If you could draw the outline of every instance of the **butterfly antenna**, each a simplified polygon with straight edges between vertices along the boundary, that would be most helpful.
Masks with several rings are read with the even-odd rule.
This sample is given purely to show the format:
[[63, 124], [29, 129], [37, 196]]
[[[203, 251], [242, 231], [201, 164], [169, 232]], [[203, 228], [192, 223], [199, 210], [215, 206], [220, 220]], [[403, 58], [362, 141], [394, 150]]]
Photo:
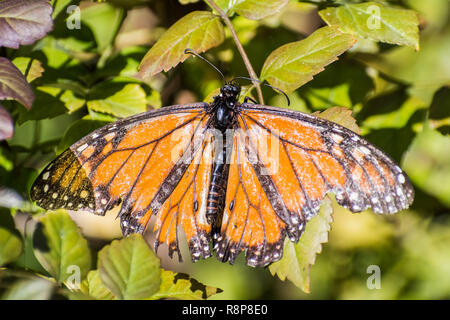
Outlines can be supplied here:
[[211, 66], [222, 76], [224, 83], [226, 83], [225, 78], [222, 72], [214, 65], [208, 60], [207, 59], [203, 57], [195, 51], [192, 49], [188, 48], [184, 50], [185, 55], [186, 54], [191, 54], [201, 59], [206, 62]]
[[290, 100], [286, 93], [280, 89], [269, 84], [263, 82], [257, 79], [245, 77], [242, 77], [238, 76], [240, 77], [236, 77], [232, 80], [239, 79], [243, 79], [251, 81], [255, 81], [263, 85], [267, 86], [280, 93], [284, 95], [287, 101], [288, 107], [290, 104]]

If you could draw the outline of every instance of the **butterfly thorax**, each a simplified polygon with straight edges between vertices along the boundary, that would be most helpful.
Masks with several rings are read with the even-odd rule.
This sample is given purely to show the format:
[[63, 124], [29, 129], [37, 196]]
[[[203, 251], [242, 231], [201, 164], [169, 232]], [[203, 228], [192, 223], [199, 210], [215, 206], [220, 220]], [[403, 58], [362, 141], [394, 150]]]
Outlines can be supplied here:
[[225, 200], [229, 167], [230, 151], [232, 148], [233, 141], [227, 138], [227, 130], [232, 130], [235, 122], [236, 110], [239, 104], [238, 99], [241, 90], [239, 84], [231, 82], [221, 87], [220, 94], [214, 98], [212, 105], [213, 120], [212, 127], [221, 133], [221, 137], [216, 137], [215, 146], [213, 169], [211, 173], [211, 180], [208, 195], [208, 199], [206, 216], [208, 221], [213, 227], [213, 234], [215, 234], [221, 223], [221, 218], [223, 213]]

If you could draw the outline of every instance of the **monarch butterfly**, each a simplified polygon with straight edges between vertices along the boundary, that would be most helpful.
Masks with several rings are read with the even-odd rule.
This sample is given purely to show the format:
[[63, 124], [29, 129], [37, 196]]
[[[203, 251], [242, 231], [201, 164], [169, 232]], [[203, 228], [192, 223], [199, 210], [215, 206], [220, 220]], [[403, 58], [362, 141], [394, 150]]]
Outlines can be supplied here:
[[121, 203], [119, 215], [122, 234], [143, 233], [148, 227], [155, 232], [154, 250], [164, 243], [168, 246], [170, 258], [176, 252], [182, 262], [178, 244], [180, 227], [184, 230], [193, 262], [209, 257], [214, 249], [219, 260], [233, 264], [238, 254], [245, 250], [247, 266], [263, 266], [281, 259], [285, 237], [297, 243], [308, 221], [317, 214], [322, 200], [328, 192], [333, 192], [338, 203], [353, 212], [359, 212], [371, 207], [375, 213], [393, 213], [408, 208], [413, 200], [414, 192], [408, 177], [388, 156], [355, 133], [335, 123], [301, 112], [249, 102], [247, 97], [242, 104], [238, 99], [242, 88], [236, 81], [225, 82], [212, 103], [197, 103], [165, 107], [116, 121], [96, 130], [72, 145], [43, 170], [32, 186], [30, 197], [45, 209], [65, 208], [75, 210], [86, 210], [101, 215]]

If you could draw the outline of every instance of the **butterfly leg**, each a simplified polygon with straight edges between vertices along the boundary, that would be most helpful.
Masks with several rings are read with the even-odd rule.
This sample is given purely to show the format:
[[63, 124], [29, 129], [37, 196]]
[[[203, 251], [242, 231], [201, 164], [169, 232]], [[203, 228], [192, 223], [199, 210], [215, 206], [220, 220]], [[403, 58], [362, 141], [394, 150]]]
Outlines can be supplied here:
[[250, 101], [254, 103], [254, 104], [258, 104], [259, 103], [252, 98], [248, 96], [247, 96], [245, 97], [244, 98], [244, 103], [248, 103], [248, 101]]

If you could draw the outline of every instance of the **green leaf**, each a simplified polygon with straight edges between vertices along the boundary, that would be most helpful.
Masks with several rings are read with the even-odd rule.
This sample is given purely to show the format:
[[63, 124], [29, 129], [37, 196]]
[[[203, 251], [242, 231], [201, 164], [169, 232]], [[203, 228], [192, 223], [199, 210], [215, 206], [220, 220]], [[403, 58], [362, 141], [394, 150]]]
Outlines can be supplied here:
[[268, 16], [278, 13], [289, 1], [287, 0], [268, 0], [264, 1], [256, 0], [242, 0], [238, 1], [234, 1], [237, 2], [233, 8], [238, 14], [243, 16], [248, 19], [257, 20], [262, 19]]
[[419, 50], [419, 22], [417, 13], [415, 11], [391, 7], [375, 2], [367, 2], [358, 4], [347, 4], [337, 7], [330, 7], [319, 12], [320, 16], [325, 20], [328, 25], [335, 26], [339, 26], [343, 32], [355, 34], [361, 37], [388, 43], [409, 46]]
[[114, 295], [120, 299], [136, 299], [149, 297], [159, 290], [161, 282], [160, 264], [159, 260], [147, 244], [141, 235], [135, 234], [126, 238], [114, 241], [99, 252], [99, 257], [98, 268], [100, 272], [100, 277], [103, 283]]
[[121, 25], [125, 11], [122, 9], [106, 3], [96, 4], [83, 9], [81, 12], [81, 21], [88, 26], [94, 35], [99, 51], [102, 52], [111, 45]]
[[190, 48], [200, 53], [217, 46], [224, 41], [224, 29], [219, 17], [207, 11], [194, 11], [185, 16], [172, 25], [154, 45], [147, 53], [143, 59], [140, 66], [140, 75], [144, 80], [162, 71], [167, 71], [189, 57], [190, 55], [184, 53], [185, 48]]
[[186, 300], [201, 300], [206, 299], [215, 294], [222, 292], [222, 290], [214, 287], [207, 286], [190, 277], [189, 275], [181, 273], [177, 273], [167, 270], [161, 270], [161, 286], [159, 291], [148, 298], [152, 300], [157, 299], [161, 299], [172, 298]]
[[[118, 117], [127, 117], [139, 113], [145, 112], [147, 109], [146, 91], [138, 84], [132, 83], [127, 84], [110, 82], [104, 82], [92, 89], [92, 93], [89, 97], [89, 101], [87, 103], [88, 108], [99, 112], [111, 114]], [[110, 91], [118, 90], [115, 92], [110, 92]]]
[[81, 283], [80, 289], [82, 293], [94, 298], [98, 300], [112, 300], [117, 299], [107, 287], [102, 283], [99, 270], [91, 270], [88, 274], [85, 280]]
[[417, 135], [406, 154], [403, 163], [403, 167], [412, 181], [423, 190], [439, 199], [445, 206], [450, 207], [450, 185], [448, 182], [450, 178], [450, 136], [442, 134], [435, 130], [430, 129], [427, 124], [423, 131]]
[[33, 235], [33, 244], [36, 257], [43, 267], [60, 283], [66, 281], [73, 273], [73, 267], [78, 269], [80, 277], [80, 281], [86, 276], [91, 266], [91, 254], [86, 240], [82, 235], [78, 227], [64, 209], [59, 211], [47, 212], [41, 219]]
[[319, 29], [303, 40], [286, 44], [273, 51], [266, 60], [261, 71], [261, 80], [266, 80], [272, 85], [279, 88], [284, 91], [290, 92], [296, 89], [312, 79], [314, 75], [324, 70], [324, 67], [337, 59], [337, 57], [348, 49], [355, 43], [356, 39], [351, 35], [340, 32], [337, 27], [324, 27]]
[[332, 208], [330, 199], [327, 196], [323, 201], [319, 214], [312, 218], [307, 224], [305, 230], [297, 244], [292, 243], [289, 239], [286, 239], [283, 251], [283, 255], [282, 259], [269, 265], [269, 269], [272, 275], [277, 275], [283, 282], [286, 278], [303, 291], [309, 293], [310, 291], [310, 268], [315, 262], [316, 255], [321, 252], [323, 242], [328, 242], [328, 233], [331, 227], [332, 217]]
[[55, 288], [55, 284], [43, 278], [35, 276], [28, 276], [27, 278], [23, 278], [15, 281], [1, 297], [2, 300], [46, 300], [50, 299], [53, 293]]
[[17, 234], [10, 230], [1, 226], [0, 227], [0, 266], [2, 266], [17, 259], [21, 255], [23, 247], [22, 240]]
[[27, 82], [31, 83], [34, 80], [42, 76], [42, 74], [44, 70], [40, 61], [36, 59], [28, 58], [30, 57], [17, 57], [12, 61], [15, 66], [26, 76]]

